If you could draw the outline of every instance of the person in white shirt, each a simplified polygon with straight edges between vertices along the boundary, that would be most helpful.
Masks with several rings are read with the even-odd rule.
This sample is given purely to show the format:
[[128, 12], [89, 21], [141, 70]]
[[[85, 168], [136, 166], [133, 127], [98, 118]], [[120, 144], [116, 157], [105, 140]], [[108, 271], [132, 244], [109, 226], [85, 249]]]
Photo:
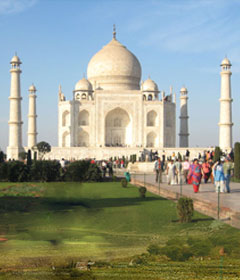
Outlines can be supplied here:
[[184, 162], [182, 164], [183, 169], [183, 173], [185, 181], [186, 185], [187, 183], [187, 178], [190, 166], [190, 164], [187, 158], [186, 158]]

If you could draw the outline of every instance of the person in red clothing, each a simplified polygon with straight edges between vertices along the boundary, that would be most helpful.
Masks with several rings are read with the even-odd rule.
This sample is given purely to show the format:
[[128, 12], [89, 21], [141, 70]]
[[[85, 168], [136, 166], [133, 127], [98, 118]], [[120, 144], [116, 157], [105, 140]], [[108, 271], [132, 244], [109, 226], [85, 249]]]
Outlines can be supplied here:
[[190, 167], [188, 177], [189, 180], [191, 180], [193, 187], [194, 193], [200, 192], [199, 191], [199, 187], [201, 182], [202, 174], [202, 166], [198, 163], [198, 159], [194, 159], [193, 163]]
[[211, 174], [211, 167], [209, 163], [205, 160], [203, 164], [202, 165], [202, 169], [203, 173], [204, 183], [207, 183], [209, 178]]

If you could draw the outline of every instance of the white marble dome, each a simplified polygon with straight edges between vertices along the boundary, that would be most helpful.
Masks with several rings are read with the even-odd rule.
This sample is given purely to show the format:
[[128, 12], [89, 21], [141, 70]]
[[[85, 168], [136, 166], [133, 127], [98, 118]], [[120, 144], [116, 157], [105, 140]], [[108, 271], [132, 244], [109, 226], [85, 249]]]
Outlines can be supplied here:
[[75, 91], [92, 91], [92, 85], [87, 79], [83, 77], [83, 78], [76, 83], [75, 87]]
[[149, 78], [143, 82], [142, 87], [142, 91], [155, 92], [159, 92], [157, 84], [151, 79]]
[[123, 89], [126, 90], [139, 90], [139, 85], [141, 77], [141, 66], [136, 56], [132, 53], [124, 46], [117, 40], [114, 37], [111, 41], [92, 57], [88, 65], [87, 74], [89, 81], [99, 87], [105, 90]]

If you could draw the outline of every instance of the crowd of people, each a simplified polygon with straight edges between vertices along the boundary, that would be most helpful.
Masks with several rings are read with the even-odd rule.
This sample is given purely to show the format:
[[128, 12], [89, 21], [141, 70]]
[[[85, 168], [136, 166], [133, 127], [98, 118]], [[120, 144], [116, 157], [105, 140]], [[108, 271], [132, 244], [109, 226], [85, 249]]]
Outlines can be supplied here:
[[230, 179], [233, 174], [234, 167], [234, 163], [232, 161], [231, 156], [227, 155], [214, 163], [212, 156], [201, 158], [200, 160], [197, 158], [190, 162], [186, 156], [184, 161], [178, 158], [174, 159], [172, 158], [166, 161], [162, 160], [159, 158], [155, 160], [154, 167], [156, 178], [155, 177], [156, 182], [162, 182], [162, 175], [164, 171], [167, 177], [167, 182], [169, 185], [184, 184], [192, 184], [195, 193], [199, 192], [199, 188], [201, 183], [208, 183], [209, 181], [215, 185], [215, 191], [224, 193], [225, 192], [230, 193]]

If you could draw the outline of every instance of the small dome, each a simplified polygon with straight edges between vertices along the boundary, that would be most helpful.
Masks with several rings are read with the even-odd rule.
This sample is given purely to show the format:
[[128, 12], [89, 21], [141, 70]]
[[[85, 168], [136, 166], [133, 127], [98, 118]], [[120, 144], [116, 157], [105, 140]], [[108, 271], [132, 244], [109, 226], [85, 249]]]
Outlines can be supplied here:
[[182, 87], [180, 91], [181, 92], [188, 92], [186, 87]]
[[12, 64], [16, 63], [14, 64], [21, 64], [20, 58], [16, 55], [14, 55], [13, 58], [12, 58], [10, 63]]
[[36, 92], [37, 91], [35, 86], [32, 84], [29, 88], [29, 92]]
[[231, 64], [230, 60], [226, 57], [222, 60], [221, 65], [222, 66], [231, 66]]
[[149, 78], [145, 81], [144, 82], [142, 86], [142, 91], [158, 92], [159, 92], [157, 84], [152, 80]]
[[83, 78], [77, 82], [75, 86], [75, 91], [92, 91], [92, 84], [85, 78]]

